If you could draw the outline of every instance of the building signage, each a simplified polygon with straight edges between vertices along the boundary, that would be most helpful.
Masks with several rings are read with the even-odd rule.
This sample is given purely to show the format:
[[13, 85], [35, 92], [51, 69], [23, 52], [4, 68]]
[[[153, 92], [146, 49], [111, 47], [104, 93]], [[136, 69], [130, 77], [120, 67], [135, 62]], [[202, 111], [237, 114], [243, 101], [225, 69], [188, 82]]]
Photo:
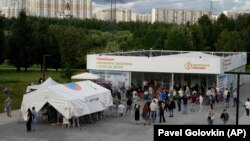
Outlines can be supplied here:
[[94, 54], [92, 55], [87, 55], [87, 69], [90, 70], [111, 70], [115, 71], [136, 72], [148, 72], [171, 73], [190, 73], [213, 74], [219, 74], [223, 73], [223, 69], [222, 62], [220, 57], [207, 57], [209, 58], [203, 57], [201, 58], [196, 56], [192, 57], [173, 55], [175, 56], [158, 56], [154, 57], [140, 56], [110, 56]]
[[115, 58], [111, 57], [97, 57], [96, 60], [96, 68], [99, 69], [121, 69], [121, 70], [125, 68], [127, 66], [131, 66], [132, 64], [132, 62], [122, 61], [116, 61]]
[[240, 53], [242, 54], [231, 55], [233, 56], [228, 56], [223, 58], [223, 65], [224, 71], [229, 71], [245, 65], [246, 65], [247, 61], [246, 62], [247, 54], [245, 53]]
[[193, 63], [190, 61], [188, 62], [183, 66], [188, 70], [192, 70], [190, 69], [199, 70], [200, 69], [201, 70], [205, 70], [211, 65], [207, 64], [197, 64]]

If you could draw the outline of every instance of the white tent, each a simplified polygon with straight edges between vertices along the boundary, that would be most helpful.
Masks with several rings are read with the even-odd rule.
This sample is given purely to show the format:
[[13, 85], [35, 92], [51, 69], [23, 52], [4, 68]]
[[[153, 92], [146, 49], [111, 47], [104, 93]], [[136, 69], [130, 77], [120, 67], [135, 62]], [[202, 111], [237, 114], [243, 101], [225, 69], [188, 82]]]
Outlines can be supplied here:
[[59, 83], [55, 81], [50, 77], [48, 79], [41, 84], [39, 85], [32, 85], [27, 87], [26, 91], [27, 93], [31, 91], [31, 90], [35, 90], [46, 87], [53, 85], [55, 85], [59, 84]]
[[46, 87], [41, 88], [33, 92], [24, 95], [21, 107], [21, 111], [23, 115], [24, 120], [27, 120], [27, 109], [30, 108], [35, 107], [38, 112], [41, 108], [47, 103], [51, 105], [66, 118], [69, 119], [72, 117], [78, 117], [89, 114], [97, 112], [102, 111], [113, 105], [113, 99], [109, 90], [93, 82], [89, 81], [79, 81], [81, 82], [62, 84], [54, 85]]
[[100, 78], [98, 75], [93, 74], [86, 72], [83, 73], [75, 75], [72, 76], [71, 79], [79, 79], [92, 80], [96, 80]]

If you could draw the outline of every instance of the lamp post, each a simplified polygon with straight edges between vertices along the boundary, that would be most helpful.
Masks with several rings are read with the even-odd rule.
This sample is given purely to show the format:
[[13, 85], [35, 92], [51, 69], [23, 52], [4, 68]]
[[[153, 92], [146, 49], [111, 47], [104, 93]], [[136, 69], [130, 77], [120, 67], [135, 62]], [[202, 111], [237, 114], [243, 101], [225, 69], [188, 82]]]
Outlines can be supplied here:
[[52, 56], [50, 55], [43, 55], [43, 83], [45, 80], [45, 72], [46, 66], [45, 68], [46, 64], [46, 57]]

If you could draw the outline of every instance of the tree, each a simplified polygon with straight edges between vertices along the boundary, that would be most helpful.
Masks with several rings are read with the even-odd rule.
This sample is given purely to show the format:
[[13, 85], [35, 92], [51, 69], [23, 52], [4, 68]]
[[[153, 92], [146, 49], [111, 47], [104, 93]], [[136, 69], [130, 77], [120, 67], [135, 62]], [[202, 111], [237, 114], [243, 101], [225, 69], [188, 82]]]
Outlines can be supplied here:
[[[50, 45], [48, 33], [48, 28], [49, 26], [47, 20], [44, 18], [39, 18], [38, 20], [33, 23], [33, 28], [34, 30], [32, 36], [33, 38], [32, 43], [36, 52], [35, 51], [33, 55], [34, 55], [35, 63], [40, 64], [42, 71], [43, 65], [43, 55], [48, 54], [50, 54]], [[49, 66], [50, 64], [50, 62], [48, 62], [46, 66]]]
[[174, 50], [194, 50], [193, 45], [193, 39], [191, 30], [187, 27], [180, 25], [181, 26], [176, 26], [170, 29], [170, 30], [167, 36], [166, 47], [165, 49]]
[[9, 49], [8, 56], [9, 62], [10, 64], [15, 66], [17, 71], [20, 71], [21, 67], [24, 67], [26, 72], [28, 70], [26, 69], [32, 65], [33, 65], [34, 61], [33, 54], [35, 50], [33, 48], [31, 43], [32, 37], [31, 39], [32, 31], [30, 25], [27, 20], [26, 14], [24, 10], [21, 10], [21, 11], [18, 18], [17, 17], [16, 23], [13, 28], [13, 30], [10, 37], [9, 44]]
[[4, 24], [4, 18], [1, 14], [1, 11], [0, 13], [0, 63], [1, 65], [4, 61], [4, 54], [5, 56], [4, 52], [4, 48], [5, 38], [3, 30]]
[[201, 27], [202, 31], [205, 41], [205, 48], [208, 49], [210, 50], [208, 51], [213, 51], [215, 50], [214, 46], [215, 40], [216, 42], [217, 37], [215, 33], [216, 29], [215, 31], [212, 21], [209, 19], [208, 15], [206, 15], [202, 16], [202, 17], [198, 19], [198, 25]]
[[118, 31], [116, 37], [117, 37], [117, 41], [119, 45], [119, 49], [125, 51], [133, 49], [131, 48], [133, 47], [129, 46], [131, 43], [133, 39], [133, 34], [129, 31]]
[[233, 19], [229, 19], [225, 14], [221, 14], [218, 18], [216, 22], [215, 22], [217, 26], [218, 24], [219, 30], [220, 32], [226, 29], [229, 31], [235, 30], [234, 29], [235, 25], [234, 24], [234, 20]]
[[84, 61], [88, 50], [85, 45], [86, 45], [85, 43], [86, 35], [84, 31], [70, 26], [62, 26], [61, 25], [60, 30], [57, 34], [59, 34], [57, 37], [59, 48], [60, 48], [61, 58], [62, 65], [65, 66], [65, 64], [68, 64], [70, 67], [77, 68], [83, 65], [83, 59]]
[[235, 29], [238, 31], [242, 31], [247, 28], [249, 27], [250, 23], [250, 14], [242, 14], [240, 15], [239, 15], [237, 19], [235, 21]]
[[206, 51], [210, 48], [206, 48], [205, 44], [205, 40], [203, 34], [201, 26], [200, 26], [196, 24], [192, 25], [190, 27], [192, 31], [193, 41], [194, 45], [192, 46], [194, 46], [194, 50], [197, 51]]
[[215, 42], [216, 51], [233, 52], [245, 51], [245, 44], [244, 40], [242, 40], [241, 34], [238, 32], [234, 31], [230, 32], [231, 31], [224, 30], [219, 36], [219, 38], [217, 42], [216, 44]]
[[49, 47], [48, 45], [49, 50], [47, 50], [47, 54], [51, 55], [50, 63], [50, 67], [55, 68], [57, 71], [61, 66], [61, 56], [59, 44], [58, 42], [59, 42], [57, 38], [57, 35], [61, 29], [57, 26], [52, 25], [48, 27], [48, 33], [47, 31], [48, 38], [47, 36], [48, 40], [48, 43]]

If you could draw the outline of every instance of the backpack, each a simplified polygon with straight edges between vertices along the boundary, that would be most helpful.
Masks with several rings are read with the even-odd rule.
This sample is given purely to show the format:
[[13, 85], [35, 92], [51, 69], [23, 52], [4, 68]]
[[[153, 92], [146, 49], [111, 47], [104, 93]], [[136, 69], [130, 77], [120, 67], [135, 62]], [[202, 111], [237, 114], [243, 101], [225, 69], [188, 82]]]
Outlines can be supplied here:
[[230, 97], [230, 92], [228, 92], [227, 97], [228, 100]]
[[226, 114], [222, 113], [220, 117], [223, 121], [225, 121], [229, 119], [229, 118], [228, 114]]

